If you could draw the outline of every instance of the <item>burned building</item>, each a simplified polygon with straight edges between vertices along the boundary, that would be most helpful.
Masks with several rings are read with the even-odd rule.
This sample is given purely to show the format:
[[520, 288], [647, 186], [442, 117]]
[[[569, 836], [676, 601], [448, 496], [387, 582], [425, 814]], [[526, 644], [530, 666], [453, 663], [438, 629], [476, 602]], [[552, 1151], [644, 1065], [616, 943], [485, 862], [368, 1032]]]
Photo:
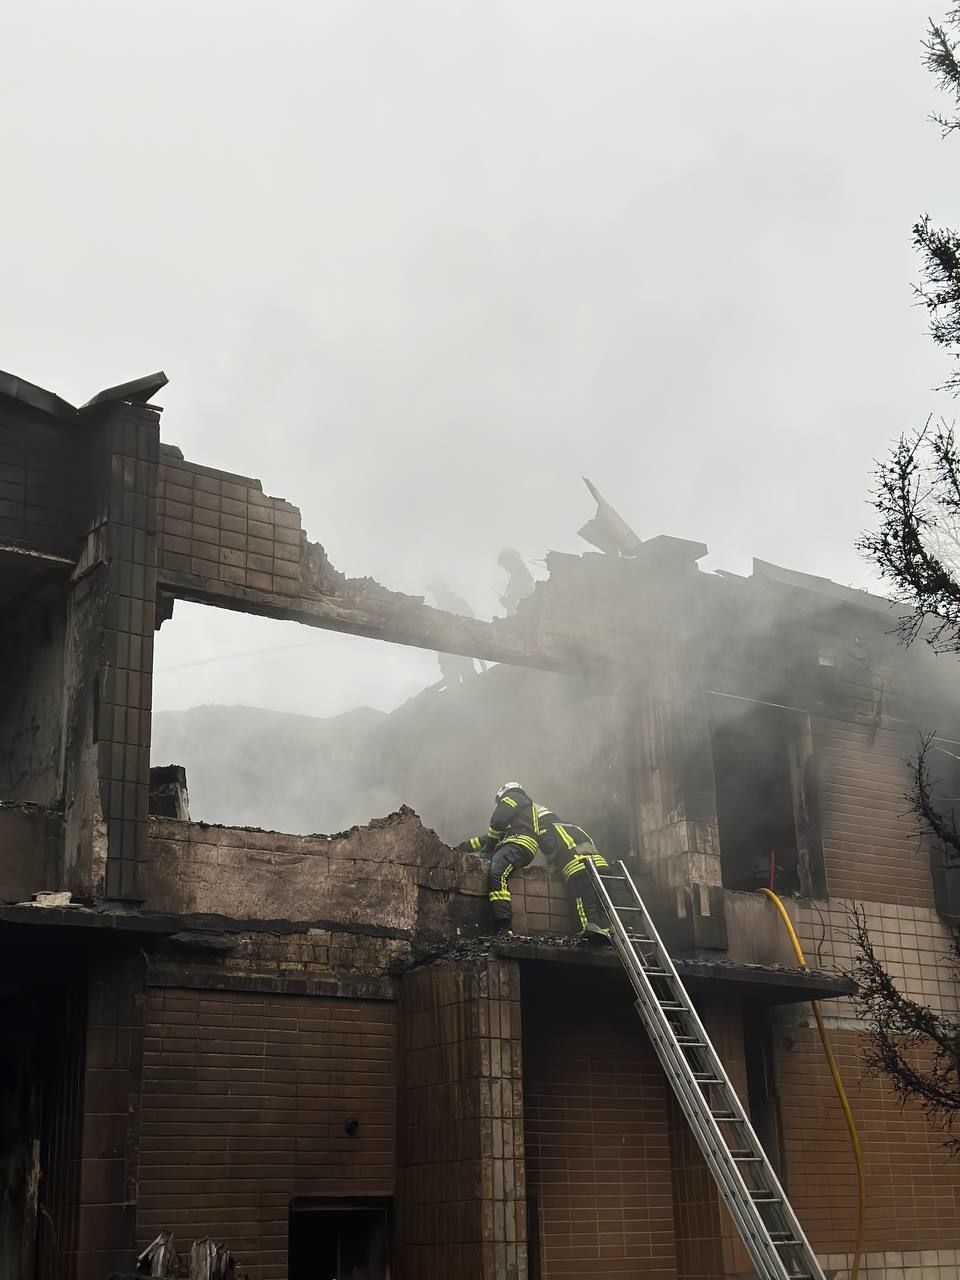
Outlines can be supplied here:
[[[543, 868], [530, 867], [515, 886], [515, 939], [487, 937], [485, 864], [448, 843], [486, 820], [496, 730], [512, 729], [508, 772], [565, 809], [633, 872], [825, 1268], [846, 1275], [856, 1227], [855, 1171], [807, 1002], [821, 998], [853, 1103], [867, 1160], [869, 1278], [951, 1280], [960, 1265], [959, 1176], [935, 1130], [860, 1069], [860, 1030], [849, 1001], [847, 909], [862, 903], [895, 979], [934, 1008], [957, 1011], [957, 989], [940, 960], [960, 906], [956, 874], [903, 817], [906, 765], [918, 728], [939, 733], [948, 795], [960, 717], [952, 673], [922, 648], [899, 649], [888, 605], [865, 594], [757, 562], [749, 578], [700, 572], [703, 544], [662, 536], [637, 545], [632, 555], [549, 556], [550, 577], [497, 624], [457, 617], [337, 571], [303, 529], [299, 510], [250, 478], [193, 464], [160, 438], [159, 375], [104, 392], [79, 409], [10, 375], [0, 375], [0, 939], [6, 1048], [1, 1061], [0, 1274], [15, 1280], [106, 1280], [161, 1231], [225, 1240], [253, 1280], [343, 1275], [373, 1279], [551, 1280], [575, 1276], [705, 1280], [746, 1274], [746, 1256], [644, 1032], [616, 957], [574, 943], [569, 904]], [[416, 699], [392, 717], [383, 743], [409, 807], [338, 835], [293, 835], [191, 821], [180, 774], [150, 778], [153, 640], [178, 598], [484, 659], [495, 666], [465, 684]], [[811, 966], [798, 968], [770, 904], [752, 890], [772, 882], [784, 894]], [[391, 733], [420, 749], [390, 751]]]

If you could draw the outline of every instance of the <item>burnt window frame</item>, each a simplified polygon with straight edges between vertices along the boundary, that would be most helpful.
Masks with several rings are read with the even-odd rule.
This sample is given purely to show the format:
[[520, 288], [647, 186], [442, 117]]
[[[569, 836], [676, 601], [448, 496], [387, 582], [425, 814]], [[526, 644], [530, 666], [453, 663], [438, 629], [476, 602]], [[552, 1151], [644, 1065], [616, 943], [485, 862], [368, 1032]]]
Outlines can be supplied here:
[[[708, 695], [707, 716], [714, 787], [715, 809], [722, 876], [724, 868], [724, 860], [719, 803], [717, 798], [716, 733], [736, 715], [747, 716], [753, 713], [776, 713], [783, 722], [796, 847], [798, 895], [804, 898], [824, 899], [828, 897], [826, 869], [820, 822], [820, 793], [818, 759], [815, 744], [813, 715], [804, 710], [784, 703], [710, 691]], [[740, 706], [740, 711], [722, 710], [729, 701]], [[724, 878], [723, 889], [731, 891]]]

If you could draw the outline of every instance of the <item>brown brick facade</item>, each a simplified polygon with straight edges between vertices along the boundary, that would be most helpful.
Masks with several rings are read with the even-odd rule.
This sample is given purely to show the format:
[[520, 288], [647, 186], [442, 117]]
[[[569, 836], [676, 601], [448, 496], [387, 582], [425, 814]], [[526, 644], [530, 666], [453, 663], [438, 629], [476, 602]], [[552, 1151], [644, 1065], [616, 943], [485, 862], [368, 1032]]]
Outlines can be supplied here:
[[[941, 1136], [914, 1105], [901, 1109], [886, 1083], [862, 1076], [860, 1036], [854, 1031], [830, 1030], [831, 1041], [857, 1123], [866, 1163], [868, 1252], [941, 1248], [960, 1249], [960, 1169], [943, 1147]], [[787, 1159], [787, 1191], [814, 1247], [822, 1254], [852, 1251], [856, 1228], [856, 1181], [849, 1141], [815, 1028], [785, 1026], [780, 1034], [777, 1055], [777, 1082]]]
[[145, 850], [149, 787], [153, 657], [157, 571], [155, 495], [158, 465], [159, 413], [148, 406], [124, 406], [112, 414], [107, 425], [110, 474], [108, 510], [104, 528], [109, 581], [104, 620], [102, 661], [93, 730], [98, 745], [101, 810], [107, 825], [108, 845], [106, 894], [115, 898], [134, 898], [139, 894], [138, 872]]
[[[207, 1234], [227, 1241], [253, 1280], [282, 1280], [287, 1274], [288, 1208], [293, 1197], [390, 1196], [394, 1190], [397, 1010], [393, 1003], [169, 989], [152, 989], [148, 1003], [141, 1122], [139, 1237], [145, 1243], [164, 1227], [182, 1242]], [[343, 1126], [351, 1119], [359, 1121], [359, 1133], [350, 1137]]]
[[83, 486], [86, 439], [76, 425], [40, 421], [26, 410], [3, 406], [0, 419], [0, 541], [70, 558], [77, 556], [89, 500]]
[[815, 723], [815, 745], [820, 783], [820, 811], [828, 890], [831, 897], [850, 897], [922, 907], [933, 907], [933, 892], [929, 856], [918, 839], [916, 825], [906, 813], [905, 795], [910, 786], [906, 762], [916, 749], [916, 736], [840, 720], [820, 718]]
[[677, 1272], [666, 1083], [631, 1003], [625, 984], [609, 992], [571, 972], [524, 982], [525, 1132], [528, 1193], [535, 1202], [532, 1280], [588, 1276], [595, 1280], [613, 1280], [641, 1274], [651, 1280], [675, 1280]]
[[455, 1277], [459, 1280], [526, 1280], [526, 1207], [524, 1185], [523, 1114], [519, 975], [513, 962], [493, 961], [472, 970], [443, 965], [413, 973], [404, 981], [404, 1043], [401, 1082], [401, 1136], [398, 1208], [398, 1242], [401, 1280], [424, 1280], [428, 1277]]
[[192, 576], [225, 588], [240, 587], [291, 597], [300, 594], [302, 536], [299, 511], [285, 500], [264, 495], [260, 481], [178, 460], [166, 449], [160, 471], [158, 491], [161, 544], [161, 570], [171, 574]]

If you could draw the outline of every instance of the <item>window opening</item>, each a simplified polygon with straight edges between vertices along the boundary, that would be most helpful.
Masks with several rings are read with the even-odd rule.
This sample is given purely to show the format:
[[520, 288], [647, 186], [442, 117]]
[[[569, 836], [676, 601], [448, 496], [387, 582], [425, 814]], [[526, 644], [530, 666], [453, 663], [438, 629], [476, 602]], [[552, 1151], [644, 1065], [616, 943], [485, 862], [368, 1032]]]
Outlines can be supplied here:
[[389, 1280], [390, 1200], [340, 1199], [319, 1200], [305, 1199], [292, 1201], [289, 1222], [288, 1264], [289, 1280]]
[[816, 782], [811, 725], [805, 713], [759, 704], [730, 703], [717, 699], [712, 711], [711, 736], [723, 887], [744, 892], [770, 886], [782, 895], [824, 896], [826, 892], [816, 810]]

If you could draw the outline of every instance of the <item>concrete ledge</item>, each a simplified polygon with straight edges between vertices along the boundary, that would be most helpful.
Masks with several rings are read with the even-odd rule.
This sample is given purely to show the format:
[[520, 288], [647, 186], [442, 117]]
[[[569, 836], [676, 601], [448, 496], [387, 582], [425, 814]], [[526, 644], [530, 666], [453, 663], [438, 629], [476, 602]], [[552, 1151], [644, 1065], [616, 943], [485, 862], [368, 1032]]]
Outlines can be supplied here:
[[[735, 989], [755, 1001], [767, 1004], [783, 1004], [815, 1000], [835, 999], [853, 994], [855, 986], [851, 980], [839, 974], [777, 966], [749, 965], [700, 958], [674, 960], [679, 976], [692, 992], [701, 992], [715, 988]], [[519, 939], [513, 942], [497, 941], [491, 945], [491, 953], [504, 958], [544, 964], [571, 964], [624, 973], [620, 959], [612, 948], [578, 944], [566, 939], [557, 945], [541, 942], [526, 942]]]

